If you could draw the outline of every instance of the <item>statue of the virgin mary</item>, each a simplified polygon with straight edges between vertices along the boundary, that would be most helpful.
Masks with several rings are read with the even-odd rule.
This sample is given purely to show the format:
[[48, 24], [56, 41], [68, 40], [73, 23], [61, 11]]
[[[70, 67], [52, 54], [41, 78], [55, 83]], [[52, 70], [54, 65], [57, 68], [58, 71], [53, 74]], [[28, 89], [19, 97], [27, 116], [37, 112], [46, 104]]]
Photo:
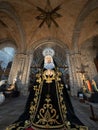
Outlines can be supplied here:
[[74, 112], [73, 107], [71, 103], [70, 98], [68, 94], [65, 86], [62, 80], [62, 73], [58, 70], [56, 65], [55, 65], [53, 60], [54, 50], [50, 48], [43, 50], [44, 60], [44, 66], [36, 75], [36, 80], [32, 87], [32, 89], [30, 92], [23, 114], [19, 117], [17, 121], [16, 121], [11, 125], [6, 128], [6, 130], [49, 130], [87, 130], [87, 129], [76, 116]]

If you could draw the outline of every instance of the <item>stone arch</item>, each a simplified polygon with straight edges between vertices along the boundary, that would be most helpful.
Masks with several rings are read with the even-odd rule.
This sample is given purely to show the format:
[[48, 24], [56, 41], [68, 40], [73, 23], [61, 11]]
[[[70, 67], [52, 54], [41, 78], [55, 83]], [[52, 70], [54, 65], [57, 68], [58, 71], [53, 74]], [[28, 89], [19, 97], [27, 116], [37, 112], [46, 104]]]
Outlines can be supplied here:
[[78, 50], [78, 43], [81, 27], [82, 29], [82, 25], [87, 16], [95, 9], [98, 8], [98, 1], [96, 0], [90, 0], [92, 1], [88, 1], [85, 6], [81, 11], [78, 18], [77, 19], [75, 24], [74, 29], [72, 40], [73, 46], [74, 44], [74, 49]]
[[34, 57], [37, 57], [37, 59], [36, 63], [40, 64], [42, 61], [41, 59], [43, 59], [43, 57], [42, 53], [43, 49], [48, 47], [52, 48], [55, 52], [54, 58], [56, 61], [58, 65], [66, 64], [66, 60], [64, 62], [64, 58], [65, 60], [66, 58], [66, 54], [69, 50], [66, 44], [56, 39], [47, 39], [49, 38], [38, 41], [34, 43], [33, 44], [30, 48], [29, 53], [31, 53], [33, 56], [33, 58], [35, 61]]
[[25, 36], [23, 28], [20, 20], [17, 13], [16, 13], [14, 8], [13, 7], [10, 3], [3, 1], [5, 2], [1, 1], [3, 2], [0, 2], [0, 11], [4, 12], [6, 14], [13, 19], [16, 24], [19, 31], [20, 37], [21, 46], [20, 47], [21, 49], [19, 50], [24, 50], [25, 48], [25, 43], [26, 39], [25, 41]]
[[81, 55], [81, 63], [85, 66], [85, 70], [87, 73], [89, 78], [92, 79], [97, 75], [97, 70], [95, 66], [94, 60], [98, 52], [98, 45], [95, 43], [98, 42], [98, 35], [96, 36], [94, 36], [90, 38], [83, 43], [82, 44], [80, 47]]
[[[68, 70], [66, 73], [65, 68], [60, 69], [62, 68], [59, 67], [69, 66], [68, 59], [67, 55], [69, 51], [69, 49], [66, 44], [56, 39], [44, 39], [39, 41], [38, 41], [34, 43], [35, 44], [31, 46], [30, 49], [29, 51], [28, 49], [28, 54], [31, 54], [32, 55], [32, 59], [30, 67], [29, 76], [32, 72], [32, 75], [36, 75], [34, 74], [39, 70], [35, 67], [41, 67], [41, 64], [42, 66], [44, 59], [43, 61], [44, 57], [42, 53], [44, 49], [50, 47], [48, 48], [52, 48], [55, 52], [54, 56], [53, 57], [54, 60], [57, 65], [64, 76], [65, 79], [66, 77], [66, 75], [70, 75]], [[34, 69], [33, 67], [34, 65]]]
[[92, 47], [92, 49], [97, 49], [98, 47], [98, 43], [97, 45], [98, 39], [98, 35], [94, 35], [96, 36], [93, 36], [88, 39], [81, 44], [79, 48], [81, 49], [87, 47]]
[[15, 42], [16, 41], [13, 41], [9, 39], [2, 39], [4, 40], [0, 40], [0, 49], [4, 48], [5, 47], [11, 47], [15, 49], [17, 52], [18, 48]]

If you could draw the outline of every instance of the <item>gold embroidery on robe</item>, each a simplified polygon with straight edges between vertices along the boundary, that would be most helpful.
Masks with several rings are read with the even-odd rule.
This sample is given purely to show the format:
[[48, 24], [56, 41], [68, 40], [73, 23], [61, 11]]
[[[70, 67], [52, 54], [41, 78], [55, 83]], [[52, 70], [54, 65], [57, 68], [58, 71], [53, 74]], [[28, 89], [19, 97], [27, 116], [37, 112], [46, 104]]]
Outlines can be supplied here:
[[33, 122], [35, 114], [36, 114], [36, 112], [40, 99], [40, 94], [42, 90], [42, 86], [43, 84], [40, 72], [39, 74], [36, 75], [37, 79], [36, 78], [36, 82], [41, 83], [39, 85], [35, 85], [33, 88], [35, 92], [34, 98], [32, 102], [31, 103], [30, 109], [29, 114], [30, 112], [30, 118], [31, 122]]
[[43, 80], [47, 81], [45, 82], [48, 83], [52, 83], [53, 80], [55, 80], [55, 74], [54, 70], [46, 70], [45, 72], [44, 70], [43, 76]]
[[44, 107], [40, 109], [39, 114], [38, 116], [37, 116], [39, 120], [37, 120], [39, 121], [35, 123], [40, 125], [41, 124], [45, 126], [45, 128], [50, 128], [48, 127], [54, 124], [60, 124], [57, 120], [59, 117], [57, 114], [56, 110], [54, 109], [52, 104], [50, 103], [51, 101], [51, 99], [49, 95], [47, 95], [45, 101], [47, 102], [42, 106]]
[[[21, 122], [16, 123], [11, 125], [6, 128], [6, 130], [12, 130], [14, 128], [17, 130], [24, 130], [25, 128], [32, 127], [33, 129], [33, 126], [40, 127], [36, 129], [39, 130], [44, 128], [48, 129], [49, 128], [56, 128], [60, 130], [66, 129], [67, 130], [87, 130], [89, 129], [85, 126], [82, 126], [76, 125], [76, 128], [71, 128], [71, 124], [70, 123], [66, 118], [66, 114], [67, 112], [65, 103], [63, 98], [64, 94], [63, 96], [63, 91], [64, 85], [57, 81], [61, 81], [60, 75], [61, 77], [61, 72], [56, 71], [58, 72], [55, 73], [53, 69], [51, 72], [49, 72], [45, 71], [45, 72], [41, 74], [42, 73], [38, 73], [36, 76], [37, 77], [36, 82], [40, 84], [39, 85], [35, 85], [33, 88], [35, 92], [34, 98], [32, 102], [31, 101], [30, 112], [29, 110], [30, 115], [30, 119], [25, 121], [24, 124], [24, 126], [20, 126], [20, 124]], [[37, 116], [38, 121], [35, 123], [33, 122], [36, 114], [36, 111], [39, 105], [41, 90], [42, 92], [43, 80], [45, 80], [47, 84], [48, 83], [52, 83], [53, 80], [55, 80], [56, 86], [56, 90], [58, 102], [60, 113], [61, 116], [63, 120], [63, 124], [62, 124], [58, 121], [59, 117], [59, 115], [57, 113], [56, 109], [53, 108], [53, 104], [51, 104], [51, 100], [50, 95], [47, 95], [45, 99], [46, 103], [44, 103], [42, 108], [40, 108], [39, 113]], [[46, 74], [48, 73], [49, 75]]]

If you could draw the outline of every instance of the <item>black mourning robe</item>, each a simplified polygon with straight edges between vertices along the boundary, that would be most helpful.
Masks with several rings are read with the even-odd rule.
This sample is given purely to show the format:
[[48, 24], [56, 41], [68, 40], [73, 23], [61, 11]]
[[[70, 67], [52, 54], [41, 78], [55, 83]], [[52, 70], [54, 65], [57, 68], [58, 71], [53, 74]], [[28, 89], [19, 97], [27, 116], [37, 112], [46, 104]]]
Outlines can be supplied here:
[[36, 74], [36, 80], [31, 90], [28, 98], [27, 101], [23, 114], [18, 118], [19, 119], [5, 129], [8, 130], [44, 130], [48, 129], [63, 130], [87, 130], [87, 129], [76, 116], [74, 112], [73, 107], [70, 100], [69, 96], [62, 80], [62, 73], [57, 70], [51, 70], [51, 74], [47, 75], [47, 69]]

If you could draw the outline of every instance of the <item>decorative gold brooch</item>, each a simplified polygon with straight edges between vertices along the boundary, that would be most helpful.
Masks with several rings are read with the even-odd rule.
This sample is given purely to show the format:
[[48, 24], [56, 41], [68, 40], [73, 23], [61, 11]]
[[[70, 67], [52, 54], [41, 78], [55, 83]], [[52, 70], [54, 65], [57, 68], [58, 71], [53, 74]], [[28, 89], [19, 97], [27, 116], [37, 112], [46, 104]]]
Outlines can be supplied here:
[[44, 71], [43, 76], [43, 80], [46, 80], [46, 83], [53, 83], [51, 82], [55, 79], [55, 75], [56, 75], [54, 71], [55, 70], [51, 70], [47, 69], [49, 70]]

